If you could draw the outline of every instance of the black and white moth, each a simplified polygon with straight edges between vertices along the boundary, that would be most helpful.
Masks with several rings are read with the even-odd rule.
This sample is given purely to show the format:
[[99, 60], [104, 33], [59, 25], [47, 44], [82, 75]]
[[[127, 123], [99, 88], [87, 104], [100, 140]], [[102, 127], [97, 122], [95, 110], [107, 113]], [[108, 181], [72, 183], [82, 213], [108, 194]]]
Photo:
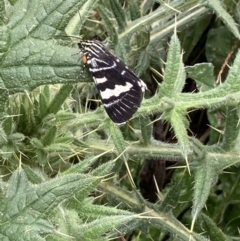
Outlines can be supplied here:
[[146, 86], [144, 82], [140, 79], [118, 58], [109, 52], [105, 46], [101, 42], [97, 41], [92, 41], [88, 40], [79, 42], [78, 45], [82, 54], [83, 63], [87, 65], [91, 73], [95, 84], [101, 97], [102, 103], [108, 115], [112, 120], [114, 122], [118, 124], [122, 124], [129, 120], [137, 110], [141, 103]]

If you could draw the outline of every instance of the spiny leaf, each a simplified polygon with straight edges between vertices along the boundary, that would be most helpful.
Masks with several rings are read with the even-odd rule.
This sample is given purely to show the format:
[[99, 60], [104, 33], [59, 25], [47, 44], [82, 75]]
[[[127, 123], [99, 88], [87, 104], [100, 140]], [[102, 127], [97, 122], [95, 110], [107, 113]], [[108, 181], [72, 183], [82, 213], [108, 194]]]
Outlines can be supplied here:
[[[4, 88], [3, 90], [0, 85], [1, 90], [0, 88], [0, 113], [4, 113], [5, 112], [6, 104], [6, 103], [8, 99], [8, 94], [9, 94], [7, 90], [7, 89]], [[0, 82], [1, 84], [1, 79]]]
[[178, 200], [179, 200], [182, 187], [182, 180], [179, 180], [179, 182], [174, 183], [173, 187], [171, 189], [166, 196], [161, 204], [160, 203], [159, 211], [166, 213], [170, 212], [177, 206]]
[[221, 2], [216, 0], [210, 0], [206, 1], [206, 4], [212, 8], [218, 15], [218, 16], [228, 27], [236, 37], [237, 39], [240, 36], [238, 28], [234, 20], [230, 14], [221, 6]]
[[[227, 106], [226, 118], [226, 122], [225, 127], [222, 144], [221, 147], [224, 151], [229, 151], [235, 148], [239, 134], [240, 127], [239, 122], [239, 113], [238, 108], [235, 107], [237, 106], [229, 106], [228, 108]], [[238, 149], [238, 146], [237, 147]]]
[[97, 0], [83, 0], [79, 1], [80, 5], [78, 7], [77, 13], [75, 15], [68, 23], [68, 24], [65, 29], [66, 33], [69, 35], [79, 35], [79, 31], [81, 30], [84, 23], [87, 20], [89, 13], [93, 8], [94, 7]]
[[112, 13], [107, 11], [109, 10], [105, 8], [101, 5], [99, 5], [98, 8], [105, 24], [106, 26], [106, 30], [108, 31], [108, 35], [110, 39], [110, 47], [111, 45], [115, 46], [117, 44], [118, 40], [118, 35], [116, 29], [116, 27], [114, 25], [114, 20], [113, 22], [109, 15]]
[[187, 157], [190, 152], [190, 147], [188, 135], [187, 131], [188, 125], [189, 123], [183, 112], [179, 110], [178, 111], [175, 107], [173, 110], [167, 111], [162, 115], [162, 118], [169, 121], [173, 127], [176, 136], [179, 144], [181, 146], [182, 154], [185, 159], [187, 159]]
[[[81, 204], [77, 203], [78, 209], [78, 213], [72, 209], [64, 209], [61, 207], [56, 210], [55, 215], [50, 219], [58, 225], [58, 231], [52, 234], [50, 240], [63, 241], [70, 241], [73, 239], [84, 241], [102, 240], [106, 241], [110, 239], [106, 238], [109, 236], [107, 232], [113, 233], [112, 230], [117, 227], [116, 223], [123, 224], [129, 231], [128, 225], [126, 225], [126, 220], [127, 216], [130, 220], [133, 216], [133, 213], [132, 213], [114, 208], [106, 207], [98, 205], [93, 205], [89, 199], [84, 200]], [[111, 222], [112, 219], [118, 220], [120, 222]], [[109, 217], [109, 222], [107, 221], [107, 217]], [[82, 219], [78, 218], [81, 217]]]
[[95, 157], [90, 157], [83, 160], [77, 164], [73, 165], [69, 168], [63, 173], [61, 174], [64, 175], [71, 173], [83, 173], [87, 171], [89, 168], [90, 170], [91, 165], [93, 165], [98, 159], [98, 157], [97, 157], [93, 156]]
[[108, 161], [108, 162], [101, 165], [92, 171], [91, 174], [94, 176], [101, 176], [99, 177], [103, 176], [108, 175], [114, 167], [115, 165], [116, 164], [112, 161]]
[[128, 2], [129, 6], [130, 13], [131, 19], [132, 21], [137, 19], [140, 18], [141, 14], [138, 7], [136, 2], [133, 0], [131, 0]]
[[208, 196], [210, 192], [210, 189], [213, 184], [214, 180], [217, 180], [217, 174], [213, 165], [212, 164], [212, 160], [207, 157], [205, 159], [199, 160], [199, 164], [197, 167], [195, 174], [195, 178], [194, 197], [192, 211], [193, 222], [195, 220], [202, 209], [206, 203]]
[[166, 66], [164, 76], [164, 81], [161, 87], [161, 92], [158, 93], [161, 95], [171, 97], [175, 97], [176, 95], [177, 94], [181, 92], [183, 87], [185, 83], [185, 77], [186, 79], [184, 68], [182, 61], [182, 56], [181, 52], [180, 43], [178, 39], [176, 34], [174, 34], [171, 39], [168, 53]]
[[111, 216], [118, 215], [132, 215], [134, 214], [128, 211], [118, 209], [111, 207], [104, 206], [98, 205], [94, 205], [91, 203], [90, 203], [88, 199], [87, 200], [82, 202], [82, 204], [79, 208], [80, 216], [86, 218], [95, 218]]
[[111, 121], [110, 123], [109, 121], [110, 127], [109, 125], [110, 129], [110, 134], [112, 137], [113, 142], [117, 151], [119, 155], [122, 155], [126, 157], [127, 158], [124, 153], [126, 149], [126, 146], [125, 141], [123, 137], [122, 133], [117, 125]]
[[58, 30], [66, 26], [64, 19], [69, 19], [74, 13], [74, 8], [76, 12], [81, 1], [75, 0], [68, 2], [61, 0], [50, 2], [46, 2], [34, 0], [22, 0], [17, 2], [11, 10], [5, 12], [10, 15], [4, 17], [9, 19], [8, 25], [1, 28], [1, 32], [5, 34], [0, 34], [0, 51], [2, 58], [0, 69], [1, 75], [0, 80], [1, 86], [12, 94], [18, 92], [26, 90], [30, 90], [42, 84], [80, 82], [80, 65], [78, 61], [79, 58], [74, 55], [78, 50], [58, 45], [53, 38]]
[[224, 234], [222, 230], [218, 227], [217, 226], [215, 222], [209, 217], [203, 213], [198, 217], [197, 223], [196, 225], [198, 226], [199, 232], [204, 232], [206, 236], [207, 235], [210, 240], [215, 241], [231, 241], [232, 239]]
[[43, 182], [43, 177], [41, 177], [39, 176], [40, 172], [40, 171], [39, 169], [39, 173], [38, 173], [29, 166], [27, 165], [23, 165], [23, 170], [24, 170], [28, 180], [33, 184], [39, 184]]
[[57, 127], [56, 126], [52, 126], [49, 130], [47, 130], [45, 134], [41, 139], [42, 144], [45, 146], [50, 145], [54, 140], [56, 136], [57, 131]]
[[100, 235], [98, 234], [102, 234], [108, 231], [109, 230], [117, 227], [123, 223], [126, 223], [134, 219], [134, 216], [132, 215], [118, 215], [116, 216], [112, 216], [104, 217], [86, 224], [79, 229], [79, 237], [81, 237], [81, 240], [90, 240], [97, 239]]
[[119, 2], [115, 0], [110, 0], [110, 4], [113, 14], [114, 14], [119, 26], [120, 30], [123, 30], [125, 28], [126, 24], [125, 12], [124, 11]]
[[9, 135], [11, 132], [12, 134], [13, 126], [13, 122], [12, 117], [6, 117], [2, 122], [2, 127], [6, 134]]
[[149, 117], [140, 117], [141, 130], [143, 141], [143, 143], [146, 147], [150, 142], [150, 140], [152, 136], [152, 125], [150, 123], [151, 121]]
[[54, 97], [50, 104], [49, 104], [47, 113], [52, 113], [56, 114], [59, 110], [61, 106], [69, 95], [73, 88], [71, 85], [65, 85], [67, 86], [62, 86], [58, 92]]
[[[7, 237], [11, 240], [20, 240], [30, 241], [35, 240], [43, 240], [39, 237], [44, 234], [49, 234], [53, 232], [54, 228], [47, 218], [47, 216], [60, 202], [72, 198], [76, 193], [81, 192], [82, 188], [90, 191], [89, 187], [96, 181], [96, 178], [89, 175], [81, 175], [73, 174], [60, 177], [38, 185], [32, 185], [27, 179], [23, 170], [19, 169], [12, 174], [7, 187], [6, 194], [3, 201], [4, 205], [0, 207], [5, 209], [0, 220], [0, 232], [3, 237]], [[28, 231], [28, 235], [26, 235], [26, 228]]]

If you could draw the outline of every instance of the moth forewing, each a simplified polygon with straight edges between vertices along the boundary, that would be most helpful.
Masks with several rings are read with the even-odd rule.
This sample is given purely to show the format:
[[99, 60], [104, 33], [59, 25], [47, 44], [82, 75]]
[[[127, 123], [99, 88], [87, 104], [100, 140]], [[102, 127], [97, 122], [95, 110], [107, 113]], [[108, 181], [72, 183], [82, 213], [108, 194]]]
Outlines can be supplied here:
[[137, 110], [140, 106], [146, 86], [144, 82], [135, 75], [133, 71], [128, 68], [121, 60], [108, 51], [106, 47], [102, 43], [98, 41], [81, 41], [78, 45], [82, 53], [83, 57], [83, 63], [87, 65], [93, 77], [94, 82], [97, 88], [102, 101], [102, 103], [108, 115], [112, 120], [114, 122], [118, 124], [122, 124], [129, 120]]

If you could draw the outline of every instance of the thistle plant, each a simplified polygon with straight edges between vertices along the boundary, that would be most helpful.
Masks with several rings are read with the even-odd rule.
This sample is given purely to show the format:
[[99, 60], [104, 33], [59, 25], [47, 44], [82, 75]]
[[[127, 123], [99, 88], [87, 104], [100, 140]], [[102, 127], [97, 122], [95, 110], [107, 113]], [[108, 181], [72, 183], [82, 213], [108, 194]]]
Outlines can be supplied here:
[[[0, 159], [1, 163], [0, 240], [48, 241], [61, 240], [180, 240], [238, 240], [238, 215], [234, 210], [238, 210], [239, 199], [238, 182], [239, 145], [240, 59], [238, 48], [239, 31], [237, 25], [239, 21], [239, 2], [210, 0], [204, 1], [174, 1], [130, 0], [126, 1], [108, 0], [74, 0], [64, 1], [13, 0], [0, 2], [0, 59], [0, 106], [1, 110], [0, 135]], [[79, 36], [83, 39], [97, 39], [102, 41], [113, 53], [124, 61], [148, 86], [142, 105], [132, 119], [123, 126], [118, 126], [110, 120], [102, 107], [89, 71], [83, 65], [77, 44], [79, 40], [72, 36]], [[153, 180], [157, 191], [155, 203], [145, 199], [139, 189], [139, 177], [143, 178], [143, 164], [150, 159], [154, 166], [158, 161], [174, 163], [173, 173], [164, 187], [159, 187], [157, 180], [165, 177], [165, 169], [155, 169]], [[206, 122], [199, 120], [198, 127], [207, 126], [206, 131], [200, 137], [192, 128], [193, 124], [192, 114], [195, 110], [204, 114]], [[170, 141], [159, 140], [155, 135], [159, 121], [170, 128], [161, 132], [173, 133]], [[199, 52], [199, 46], [203, 48], [205, 60], [196, 62], [192, 61]], [[185, 91], [189, 79], [194, 85], [193, 91]]]

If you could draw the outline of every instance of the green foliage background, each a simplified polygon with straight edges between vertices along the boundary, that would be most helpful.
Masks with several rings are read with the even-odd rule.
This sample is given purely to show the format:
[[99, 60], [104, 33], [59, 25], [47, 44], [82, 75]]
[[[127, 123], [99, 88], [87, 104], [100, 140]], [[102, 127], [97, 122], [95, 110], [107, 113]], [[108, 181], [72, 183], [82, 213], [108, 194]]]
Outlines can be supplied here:
[[[59, 0], [49, 1], [30, 0], [6, 1], [0, 0], [0, 107], [1, 111], [0, 140], [1, 181], [0, 186], [0, 240], [7, 241], [101, 240], [149, 240], [239, 240], [239, 215], [240, 195], [238, 185], [240, 156], [239, 147], [240, 57], [238, 50], [240, 1], [220, 1], [214, 0], [198, 1], [108, 0]], [[79, 40], [71, 36], [79, 34], [85, 39], [99, 38], [120, 58], [128, 64], [149, 87], [142, 104], [132, 120], [121, 128], [111, 122], [96, 99], [96, 89], [87, 70], [83, 71], [83, 64], [76, 44]], [[161, 159], [178, 163], [170, 182], [158, 196], [158, 201], [153, 204], [144, 199], [138, 191], [138, 176], [145, 160], [150, 158], [156, 160]], [[209, 129], [200, 139], [195, 133], [188, 132], [191, 126], [189, 115], [192, 110], [206, 110]], [[162, 121], [169, 124], [178, 143], [165, 143], [154, 138], [155, 127], [152, 120], [160, 112]], [[184, 91], [187, 76], [195, 81], [198, 91], [193, 93]], [[199, 47], [205, 51], [205, 59], [196, 63], [186, 63], [202, 51]]]

